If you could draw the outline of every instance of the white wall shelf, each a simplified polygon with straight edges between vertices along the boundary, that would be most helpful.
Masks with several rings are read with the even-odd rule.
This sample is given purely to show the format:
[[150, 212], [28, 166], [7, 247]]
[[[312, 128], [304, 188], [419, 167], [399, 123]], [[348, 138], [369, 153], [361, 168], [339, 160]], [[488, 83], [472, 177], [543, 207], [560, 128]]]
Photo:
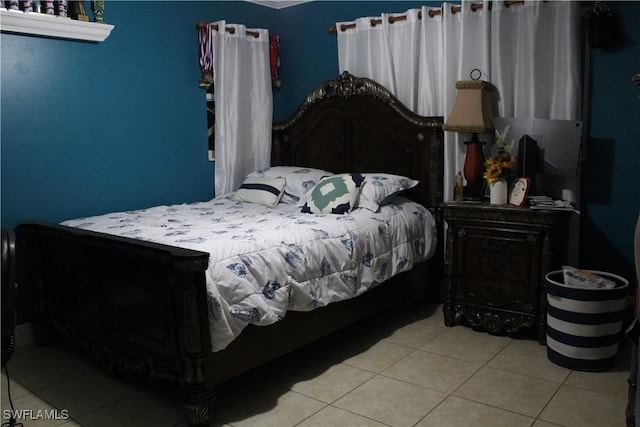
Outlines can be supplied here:
[[21, 11], [16, 11], [0, 9], [0, 30], [3, 32], [9, 32], [50, 37], [97, 42], [102, 42], [109, 36], [114, 26], [109, 24], [79, 21], [67, 18], [37, 13], [25, 13]]

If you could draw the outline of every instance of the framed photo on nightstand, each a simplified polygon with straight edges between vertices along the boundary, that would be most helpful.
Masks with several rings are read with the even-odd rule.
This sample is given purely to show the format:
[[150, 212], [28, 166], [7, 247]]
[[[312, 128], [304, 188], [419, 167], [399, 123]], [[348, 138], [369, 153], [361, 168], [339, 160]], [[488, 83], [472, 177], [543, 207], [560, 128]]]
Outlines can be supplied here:
[[524, 205], [526, 200], [530, 185], [531, 181], [530, 178], [525, 177], [521, 177], [514, 181], [510, 193], [508, 203], [512, 205], [520, 207]]

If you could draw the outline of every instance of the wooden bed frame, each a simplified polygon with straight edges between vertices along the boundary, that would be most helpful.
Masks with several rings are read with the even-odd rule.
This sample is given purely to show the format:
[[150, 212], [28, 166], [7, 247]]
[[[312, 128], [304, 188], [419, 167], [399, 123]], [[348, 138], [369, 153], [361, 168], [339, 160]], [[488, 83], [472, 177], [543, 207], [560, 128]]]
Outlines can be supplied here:
[[[49, 343], [56, 333], [76, 342], [110, 371], [138, 374], [149, 379], [176, 383], [185, 402], [187, 417], [192, 425], [207, 425], [211, 419], [214, 397], [214, 386], [380, 310], [411, 292], [438, 294], [443, 267], [441, 235], [438, 252], [434, 258], [356, 298], [309, 312], [289, 312], [285, 319], [267, 327], [248, 326], [224, 351], [212, 352], [208, 327], [205, 273], [208, 263], [207, 253], [109, 235], [42, 222], [24, 222], [17, 227], [19, 254], [28, 266], [23, 283], [32, 288], [34, 306], [31, 320], [37, 342]], [[340, 172], [384, 172], [404, 175], [421, 181], [406, 195], [428, 207], [441, 223], [437, 206], [442, 200], [442, 117], [421, 117], [411, 112], [383, 87], [373, 81], [344, 73], [336, 79], [323, 83], [311, 93], [290, 119], [273, 125], [273, 164], [305, 166]]]

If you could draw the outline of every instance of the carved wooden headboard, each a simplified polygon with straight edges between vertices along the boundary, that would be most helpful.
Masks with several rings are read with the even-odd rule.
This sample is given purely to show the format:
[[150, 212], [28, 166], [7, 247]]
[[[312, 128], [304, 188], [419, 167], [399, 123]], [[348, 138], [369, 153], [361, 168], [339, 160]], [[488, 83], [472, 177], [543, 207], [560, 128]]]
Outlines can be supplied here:
[[371, 79], [359, 78], [345, 72], [336, 79], [324, 82], [313, 91], [290, 118], [273, 126], [273, 164], [313, 167], [338, 173], [347, 172], [383, 172], [406, 176], [420, 181], [419, 185], [405, 195], [432, 209], [442, 202], [443, 164], [443, 145], [442, 117], [425, 117], [413, 113], [385, 88]]

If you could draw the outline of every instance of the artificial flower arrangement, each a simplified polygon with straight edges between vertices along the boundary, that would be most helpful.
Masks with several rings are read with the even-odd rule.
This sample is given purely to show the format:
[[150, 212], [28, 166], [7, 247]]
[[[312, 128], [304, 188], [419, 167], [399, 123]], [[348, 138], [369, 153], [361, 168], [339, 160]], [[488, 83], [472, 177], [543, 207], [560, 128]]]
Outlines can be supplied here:
[[509, 145], [506, 141], [509, 129], [509, 125], [501, 132], [496, 129], [495, 132], [495, 141], [496, 139], [495, 149], [496, 155], [492, 157], [488, 157], [485, 162], [485, 172], [483, 176], [488, 183], [492, 183], [501, 178], [506, 178], [512, 174], [512, 169], [516, 163], [516, 158], [511, 153], [515, 143], [513, 139]]

